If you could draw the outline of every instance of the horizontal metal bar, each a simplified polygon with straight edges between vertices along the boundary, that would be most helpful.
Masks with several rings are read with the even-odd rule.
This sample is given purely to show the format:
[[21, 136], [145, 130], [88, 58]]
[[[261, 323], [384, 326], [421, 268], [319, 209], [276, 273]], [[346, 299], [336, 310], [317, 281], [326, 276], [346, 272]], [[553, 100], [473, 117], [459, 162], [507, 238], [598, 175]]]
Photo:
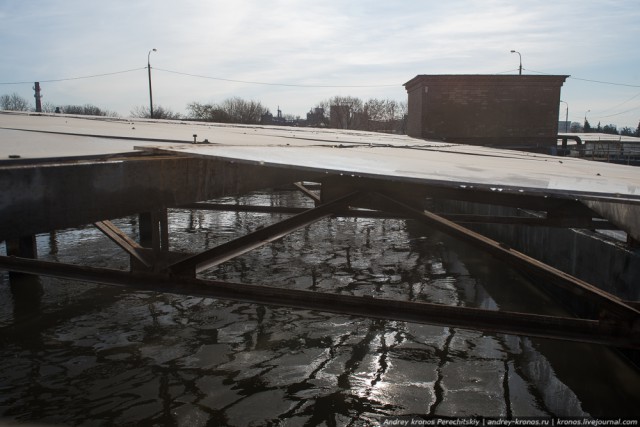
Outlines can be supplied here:
[[[581, 218], [546, 218], [505, 216], [458, 214], [438, 214], [442, 217], [458, 223], [477, 223], [518, 225], [593, 229], [610, 230], [619, 228], [607, 221]], [[308, 208], [277, 206], [263, 206], [239, 204], [199, 202], [180, 206], [181, 209], [191, 209], [217, 211], [248, 212], [278, 214], [298, 214], [308, 210]], [[335, 214], [335, 216], [341, 217], [383, 218], [406, 219], [407, 215], [400, 215], [373, 210], [349, 209]]]
[[462, 239], [482, 248], [497, 257], [546, 279], [551, 283], [570, 291], [577, 295], [588, 298], [598, 303], [610, 313], [624, 318], [636, 324], [640, 323], [640, 311], [628, 305], [618, 298], [592, 285], [502, 244], [428, 211], [422, 211], [415, 208], [384, 194], [376, 193], [400, 210], [415, 219], [426, 223], [448, 234]]
[[[299, 214], [307, 211], [311, 208], [290, 207], [282, 206], [261, 206], [255, 205], [233, 204], [202, 202], [198, 202], [180, 206], [179, 209], [189, 209], [219, 211], [242, 212], [277, 214]], [[374, 210], [364, 209], [352, 209], [348, 208], [334, 213], [335, 217], [379, 218], [394, 219], [406, 219], [406, 216], [403, 216]]]
[[618, 228], [613, 224], [605, 220], [594, 220], [590, 218], [581, 217], [547, 218], [508, 216], [478, 215], [467, 214], [437, 214], [441, 217], [457, 223], [474, 223], [497, 224], [514, 225], [537, 226], [560, 228], [575, 228], [588, 229], [617, 230]]
[[283, 206], [261, 206], [255, 205], [233, 204], [202, 202], [198, 202], [196, 203], [192, 203], [180, 206], [179, 209], [192, 209], [201, 210], [220, 211], [243, 212], [265, 213], [276, 214], [298, 214], [306, 211], [310, 208], [291, 207]]
[[172, 277], [157, 274], [137, 272], [133, 273], [115, 270], [56, 263], [13, 257], [0, 256], [0, 268], [19, 272], [126, 287], [139, 290], [208, 297], [295, 308], [381, 319], [440, 325], [475, 330], [600, 344], [630, 348], [640, 348], [640, 335], [637, 330], [630, 330], [621, 325], [591, 320], [513, 312], [493, 311], [476, 308], [443, 305], [420, 302], [405, 301], [289, 289], [251, 284], [233, 283], [184, 277]]
[[360, 193], [351, 193], [332, 202], [321, 205], [315, 208], [309, 209], [299, 214], [253, 232], [173, 264], [167, 268], [171, 274], [190, 274], [204, 270], [238, 256], [263, 245], [277, 240], [296, 230], [311, 224], [321, 219], [331, 216], [336, 212], [347, 207], [348, 203], [357, 197]]
[[[311, 208], [306, 208], [279, 206], [265, 206], [217, 203], [200, 202], [180, 206], [181, 209], [189, 209], [219, 211], [242, 212], [277, 214], [299, 214], [307, 211]], [[401, 216], [394, 214], [373, 210], [363, 209], [345, 209], [332, 214], [336, 217], [376, 218], [395, 219], [406, 219], [406, 216]]]

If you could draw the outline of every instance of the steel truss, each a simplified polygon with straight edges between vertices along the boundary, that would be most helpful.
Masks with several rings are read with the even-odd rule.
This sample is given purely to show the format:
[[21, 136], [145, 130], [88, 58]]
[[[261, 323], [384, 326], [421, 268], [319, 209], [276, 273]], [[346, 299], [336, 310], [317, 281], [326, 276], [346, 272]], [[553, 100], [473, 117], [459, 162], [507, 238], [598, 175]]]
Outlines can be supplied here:
[[[11, 271], [119, 286], [148, 291], [200, 296], [393, 320], [442, 325], [492, 332], [594, 343], [627, 348], [640, 348], [640, 313], [634, 303], [626, 302], [596, 287], [514, 250], [445, 218], [384, 193], [356, 191], [324, 203], [314, 194], [299, 184], [298, 188], [312, 198], [316, 207], [302, 211], [294, 209], [295, 215], [275, 224], [268, 226], [195, 255], [175, 254], [162, 256], [162, 262], [158, 266], [157, 250], [144, 249], [107, 220], [94, 224], [128, 253], [132, 260], [132, 272], [55, 263], [17, 257], [0, 257], [0, 268]], [[596, 319], [553, 316], [416, 302], [288, 289], [272, 286], [207, 280], [196, 278], [196, 273], [234, 258], [254, 249], [282, 238], [295, 231], [328, 217], [344, 215], [369, 215], [376, 211], [353, 209], [359, 207], [368, 207], [373, 199], [377, 206], [387, 206], [391, 215], [409, 218], [425, 223], [455, 237], [469, 242], [552, 286], [556, 286], [572, 293], [578, 297], [588, 299], [600, 309], [600, 316]], [[223, 209], [221, 205], [193, 204], [191, 208], [208, 208]]]

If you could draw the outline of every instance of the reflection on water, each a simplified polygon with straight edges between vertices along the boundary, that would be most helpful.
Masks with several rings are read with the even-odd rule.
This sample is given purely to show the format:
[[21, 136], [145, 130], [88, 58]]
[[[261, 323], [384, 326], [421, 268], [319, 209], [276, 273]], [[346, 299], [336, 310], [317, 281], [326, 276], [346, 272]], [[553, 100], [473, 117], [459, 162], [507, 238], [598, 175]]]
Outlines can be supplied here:
[[[597, 346], [540, 340], [404, 322], [373, 320], [325, 313], [211, 299], [139, 292], [45, 278], [38, 280], [45, 293], [30, 310], [13, 304], [6, 273], [2, 273], [0, 291], [0, 413], [3, 419], [49, 423], [93, 425], [111, 424], [344, 426], [373, 424], [386, 415], [583, 416], [638, 416], [639, 374], [607, 349]], [[353, 219], [328, 219], [204, 273], [203, 277], [292, 288], [497, 309], [558, 313], [560, 309], [513, 271], [502, 264], [440, 234], [409, 221]], [[210, 247], [277, 220], [278, 216], [250, 213], [208, 213], [175, 210], [170, 212], [172, 250], [193, 251]], [[59, 261], [127, 269], [128, 258], [95, 229], [85, 228], [38, 236], [40, 257]], [[257, 194], [237, 200], [241, 203], [297, 205], [304, 203], [296, 193], [284, 192], [273, 195]], [[115, 223], [135, 238], [136, 218], [126, 218]]]

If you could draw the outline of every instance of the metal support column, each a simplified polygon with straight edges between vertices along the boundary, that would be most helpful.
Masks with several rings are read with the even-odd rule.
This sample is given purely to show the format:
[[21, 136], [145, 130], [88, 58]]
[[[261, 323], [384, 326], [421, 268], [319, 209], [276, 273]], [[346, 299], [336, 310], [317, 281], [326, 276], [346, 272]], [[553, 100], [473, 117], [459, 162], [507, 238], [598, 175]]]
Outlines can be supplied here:
[[[9, 271], [10, 288], [14, 299], [16, 312], [29, 312], [39, 308], [40, 301], [43, 291], [40, 278], [36, 275], [21, 272]], [[35, 235], [6, 240], [6, 247], [7, 255], [11, 257], [17, 257], [31, 259], [37, 259], [37, 245]]]
[[167, 208], [162, 208], [152, 212], [144, 212], [139, 214], [139, 223], [140, 243], [142, 247], [152, 248], [156, 252], [168, 250], [168, 227]]

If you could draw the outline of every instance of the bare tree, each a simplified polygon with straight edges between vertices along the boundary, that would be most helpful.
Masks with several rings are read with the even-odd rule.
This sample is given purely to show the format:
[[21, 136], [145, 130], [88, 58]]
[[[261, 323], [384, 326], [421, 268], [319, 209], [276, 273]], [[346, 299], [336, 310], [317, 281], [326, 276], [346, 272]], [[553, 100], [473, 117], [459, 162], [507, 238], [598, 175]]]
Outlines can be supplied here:
[[17, 111], [28, 111], [31, 109], [27, 100], [16, 93], [12, 93], [14, 94], [0, 96], [0, 109], [4, 110]]
[[86, 104], [84, 105], [67, 105], [59, 107], [59, 111], [68, 114], [84, 115], [99, 116], [103, 116], [116, 117], [119, 115], [117, 113], [112, 111], [104, 110], [94, 105], [90, 104]]
[[[155, 119], [178, 120], [182, 119], [182, 115], [174, 112], [167, 108], [158, 105], [154, 106], [153, 117]], [[133, 108], [130, 113], [131, 117], [138, 118], [151, 118], [150, 107], [140, 106]]]
[[330, 127], [334, 128], [349, 129], [353, 129], [360, 128], [358, 124], [362, 122], [363, 104], [362, 100], [356, 97], [338, 95], [329, 99], [319, 102], [316, 106], [314, 110], [322, 109], [328, 122]]
[[365, 102], [358, 98], [349, 96], [335, 96], [327, 100], [320, 102], [307, 116], [316, 119], [314, 112], [323, 110], [330, 127], [336, 128], [366, 130], [399, 133], [404, 133], [404, 124], [407, 107], [406, 103], [393, 100], [371, 98]]
[[234, 123], [249, 124], [259, 124], [263, 114], [265, 114], [268, 110], [262, 106], [260, 102], [254, 101], [247, 101], [238, 97], [236, 97], [227, 99], [221, 103], [221, 109], [228, 113]]
[[[49, 102], [43, 102], [42, 105], [41, 110], [42, 108], [42, 112], [49, 113], [60, 112], [59, 107], [57, 107], [53, 104]], [[57, 111], [55, 110], [58, 109]]]
[[370, 99], [365, 103], [364, 108], [365, 113], [368, 119], [368, 123], [367, 130], [397, 133], [404, 133], [404, 119], [407, 112], [407, 104], [404, 102], [399, 102], [394, 100], [374, 99]]
[[388, 105], [390, 101], [386, 100], [378, 99], [369, 99], [364, 105], [364, 110], [369, 120], [376, 121], [382, 121], [389, 120], [388, 113]]
[[189, 112], [188, 117], [195, 120], [206, 121], [221, 123], [230, 123], [231, 119], [229, 115], [218, 106], [211, 104], [202, 104], [195, 102], [193, 102], [187, 105], [187, 109]]
[[189, 117], [196, 120], [210, 121], [226, 123], [259, 124], [263, 115], [269, 110], [262, 106], [260, 102], [254, 101], [248, 101], [238, 97], [234, 97], [225, 100], [218, 104], [202, 104], [195, 102], [191, 103], [186, 107], [189, 111]]

